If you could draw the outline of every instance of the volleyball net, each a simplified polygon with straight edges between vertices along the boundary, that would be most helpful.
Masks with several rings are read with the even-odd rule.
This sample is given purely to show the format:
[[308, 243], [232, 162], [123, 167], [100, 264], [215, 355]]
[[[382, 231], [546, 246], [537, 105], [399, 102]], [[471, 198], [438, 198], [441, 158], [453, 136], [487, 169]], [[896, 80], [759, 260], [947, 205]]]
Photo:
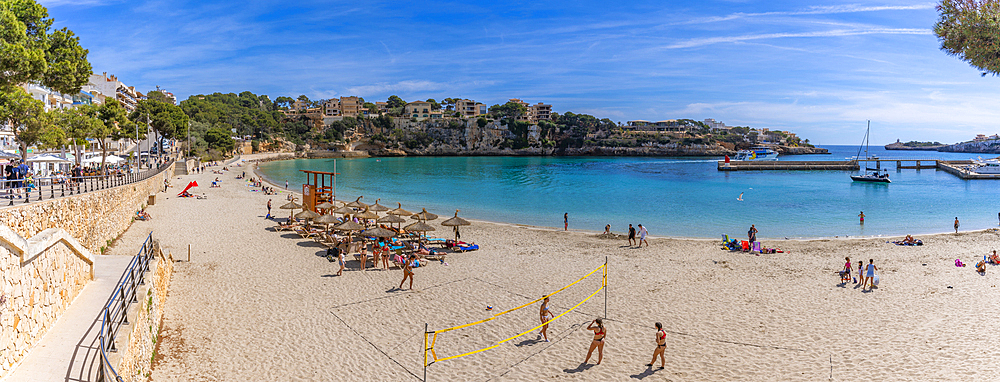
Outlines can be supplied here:
[[[579, 307], [607, 287], [607, 260], [604, 264], [591, 271], [582, 277], [563, 287], [542, 297], [513, 308], [502, 311], [482, 320], [443, 329], [431, 331], [425, 331], [424, 336], [423, 368], [435, 363], [465, 357], [496, 348], [505, 343], [532, 332], [561, 318]], [[439, 334], [471, 327], [489, 322], [508, 314], [533, 305], [547, 298], [555, 295], [596, 274], [600, 275], [601, 283], [600, 287], [569, 309], [545, 322], [532, 328], [496, 342], [489, 346], [455, 355], [439, 357], [435, 348]]]

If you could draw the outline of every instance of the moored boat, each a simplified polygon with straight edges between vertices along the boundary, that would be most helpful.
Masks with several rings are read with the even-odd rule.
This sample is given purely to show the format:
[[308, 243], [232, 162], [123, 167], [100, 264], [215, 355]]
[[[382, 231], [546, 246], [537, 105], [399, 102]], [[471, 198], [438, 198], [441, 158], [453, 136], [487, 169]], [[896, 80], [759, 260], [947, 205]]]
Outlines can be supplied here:
[[779, 153], [768, 147], [759, 146], [757, 147], [753, 147], [749, 150], [739, 150], [732, 160], [741, 161], [776, 161]]

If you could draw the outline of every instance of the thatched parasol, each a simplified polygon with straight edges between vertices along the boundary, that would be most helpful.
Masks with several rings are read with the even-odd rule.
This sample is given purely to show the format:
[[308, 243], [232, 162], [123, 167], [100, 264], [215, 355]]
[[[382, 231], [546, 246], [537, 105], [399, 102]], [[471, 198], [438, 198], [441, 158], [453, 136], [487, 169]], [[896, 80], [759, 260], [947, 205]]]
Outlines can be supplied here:
[[368, 205], [364, 203], [360, 202], [360, 199], [364, 197], [363, 196], [359, 196], [356, 200], [356, 201], [349, 203], [346, 204], [347, 207], [357, 208], [361, 209], [367, 207], [368, 207]]
[[434, 220], [438, 218], [438, 216], [434, 214], [427, 212], [425, 208], [421, 212], [413, 215], [412, 218], [418, 220], [426, 221], [430, 220]]
[[303, 211], [298, 213], [294, 215], [296, 218], [313, 219], [314, 219], [320, 216], [320, 215], [310, 210], [305, 210]]
[[[281, 209], [286, 209], [293, 210], [302, 208], [304, 207], [298, 204], [293, 201], [289, 201], [288, 203], [279, 207]], [[290, 212], [290, 216], [289, 221], [293, 220], [292, 213], [293, 212]]]
[[401, 203], [398, 203], [399, 207], [388, 212], [388, 214], [402, 216], [409, 216], [414, 214], [401, 208]]
[[355, 214], [354, 216], [359, 219], [376, 219], [379, 217], [374, 213], [370, 212], [368, 207], [365, 207], [365, 209], [363, 212]]
[[385, 229], [381, 227], [376, 227], [374, 228], [368, 229], [362, 232], [365, 236], [388, 238], [394, 237], [397, 235], [396, 232]]
[[388, 215], [386, 216], [378, 219], [376, 223], [399, 223], [406, 222], [406, 219], [403, 218], [396, 215]]
[[352, 208], [345, 206], [343, 206], [333, 211], [333, 213], [342, 215], [351, 214], [355, 213], [355, 212]]
[[335, 206], [333, 204], [329, 202], [324, 202], [317, 205], [316, 204], [316, 208], [321, 209], [329, 209]]
[[290, 201], [284, 205], [281, 206], [280, 209], [299, 209], [303, 207], [293, 201]]
[[379, 203], [380, 198], [379, 200], [378, 198], [374, 204], [370, 206], [370, 211], [372, 211], [376, 213], [380, 212], [389, 211], [389, 208], [381, 205]]
[[350, 220], [333, 227], [335, 230], [342, 231], [356, 231], [363, 230], [365, 227], [362, 225], [354, 222]]
[[457, 216], [458, 210], [456, 210], [454, 217], [440, 223], [444, 226], [450, 226], [454, 227], [456, 237], [455, 240], [458, 241], [460, 237], [458, 226], [466, 226], [471, 225], [471, 222]]
[[464, 219], [457, 216], [458, 210], [456, 210], [454, 217], [441, 222], [441, 225], [446, 226], [467, 226], [472, 224]]
[[325, 224], [327, 231], [329, 228], [329, 224], [334, 223], [338, 223], [339, 221], [336, 217], [335, 215], [330, 214], [326, 214], [320, 216], [313, 221], [314, 223], [318, 223]]
[[437, 230], [434, 227], [427, 224], [422, 221], [417, 222], [409, 225], [403, 228], [407, 231], [414, 232], [424, 232]]

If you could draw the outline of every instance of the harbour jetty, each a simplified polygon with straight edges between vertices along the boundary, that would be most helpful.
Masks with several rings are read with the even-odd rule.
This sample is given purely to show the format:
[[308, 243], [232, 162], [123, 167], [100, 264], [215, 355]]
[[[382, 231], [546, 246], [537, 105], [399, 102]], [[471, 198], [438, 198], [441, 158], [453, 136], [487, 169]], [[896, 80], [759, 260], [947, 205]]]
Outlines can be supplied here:
[[773, 170], [859, 170], [859, 166], [858, 161], [850, 160], [846, 161], [731, 161], [727, 163], [726, 161], [718, 161], [718, 171], [748, 171]]
[[[856, 171], [861, 169], [859, 163], [865, 161], [849, 160], [845, 161], [732, 161], [728, 162], [718, 161], [718, 171], [728, 171], [803, 170], [835, 170]], [[937, 159], [925, 159], [880, 158], [866, 161], [876, 165], [873, 169], [881, 170], [883, 162], [894, 163], [897, 170], [910, 169], [920, 170], [925, 169], [939, 169], [954, 175], [962, 179], [1000, 179], [1000, 174], [982, 174], [971, 171], [970, 166], [974, 162], [970, 160], [953, 160], [949, 161]]]

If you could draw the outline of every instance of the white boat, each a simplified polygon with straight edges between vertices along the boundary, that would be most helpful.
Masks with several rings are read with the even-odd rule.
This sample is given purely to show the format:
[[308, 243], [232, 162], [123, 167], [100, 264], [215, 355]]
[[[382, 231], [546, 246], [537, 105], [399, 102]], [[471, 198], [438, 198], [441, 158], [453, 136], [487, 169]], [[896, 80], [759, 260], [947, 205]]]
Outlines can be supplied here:
[[[866, 133], [858, 154], [854, 160], [865, 162], [865, 170], [862, 174], [850, 176], [852, 180], [856, 182], [879, 183], [892, 183], [888, 176], [888, 172], [877, 168], [873, 169], [868, 167], [868, 161], [873, 160], [877, 160], [878, 156], [871, 156], [868, 154], [869, 144], [870, 122], [868, 120], [868, 126], [866, 129]], [[860, 158], [860, 152], [863, 148], [865, 152], [864, 160]]]
[[776, 161], [779, 153], [768, 147], [759, 146], [761, 147], [753, 147], [749, 150], [739, 150], [732, 160], [741, 161]]
[[1000, 174], [1000, 160], [996, 159], [989, 159], [985, 160], [974, 160], [973, 165], [969, 167], [969, 171], [974, 172], [980, 174]]

